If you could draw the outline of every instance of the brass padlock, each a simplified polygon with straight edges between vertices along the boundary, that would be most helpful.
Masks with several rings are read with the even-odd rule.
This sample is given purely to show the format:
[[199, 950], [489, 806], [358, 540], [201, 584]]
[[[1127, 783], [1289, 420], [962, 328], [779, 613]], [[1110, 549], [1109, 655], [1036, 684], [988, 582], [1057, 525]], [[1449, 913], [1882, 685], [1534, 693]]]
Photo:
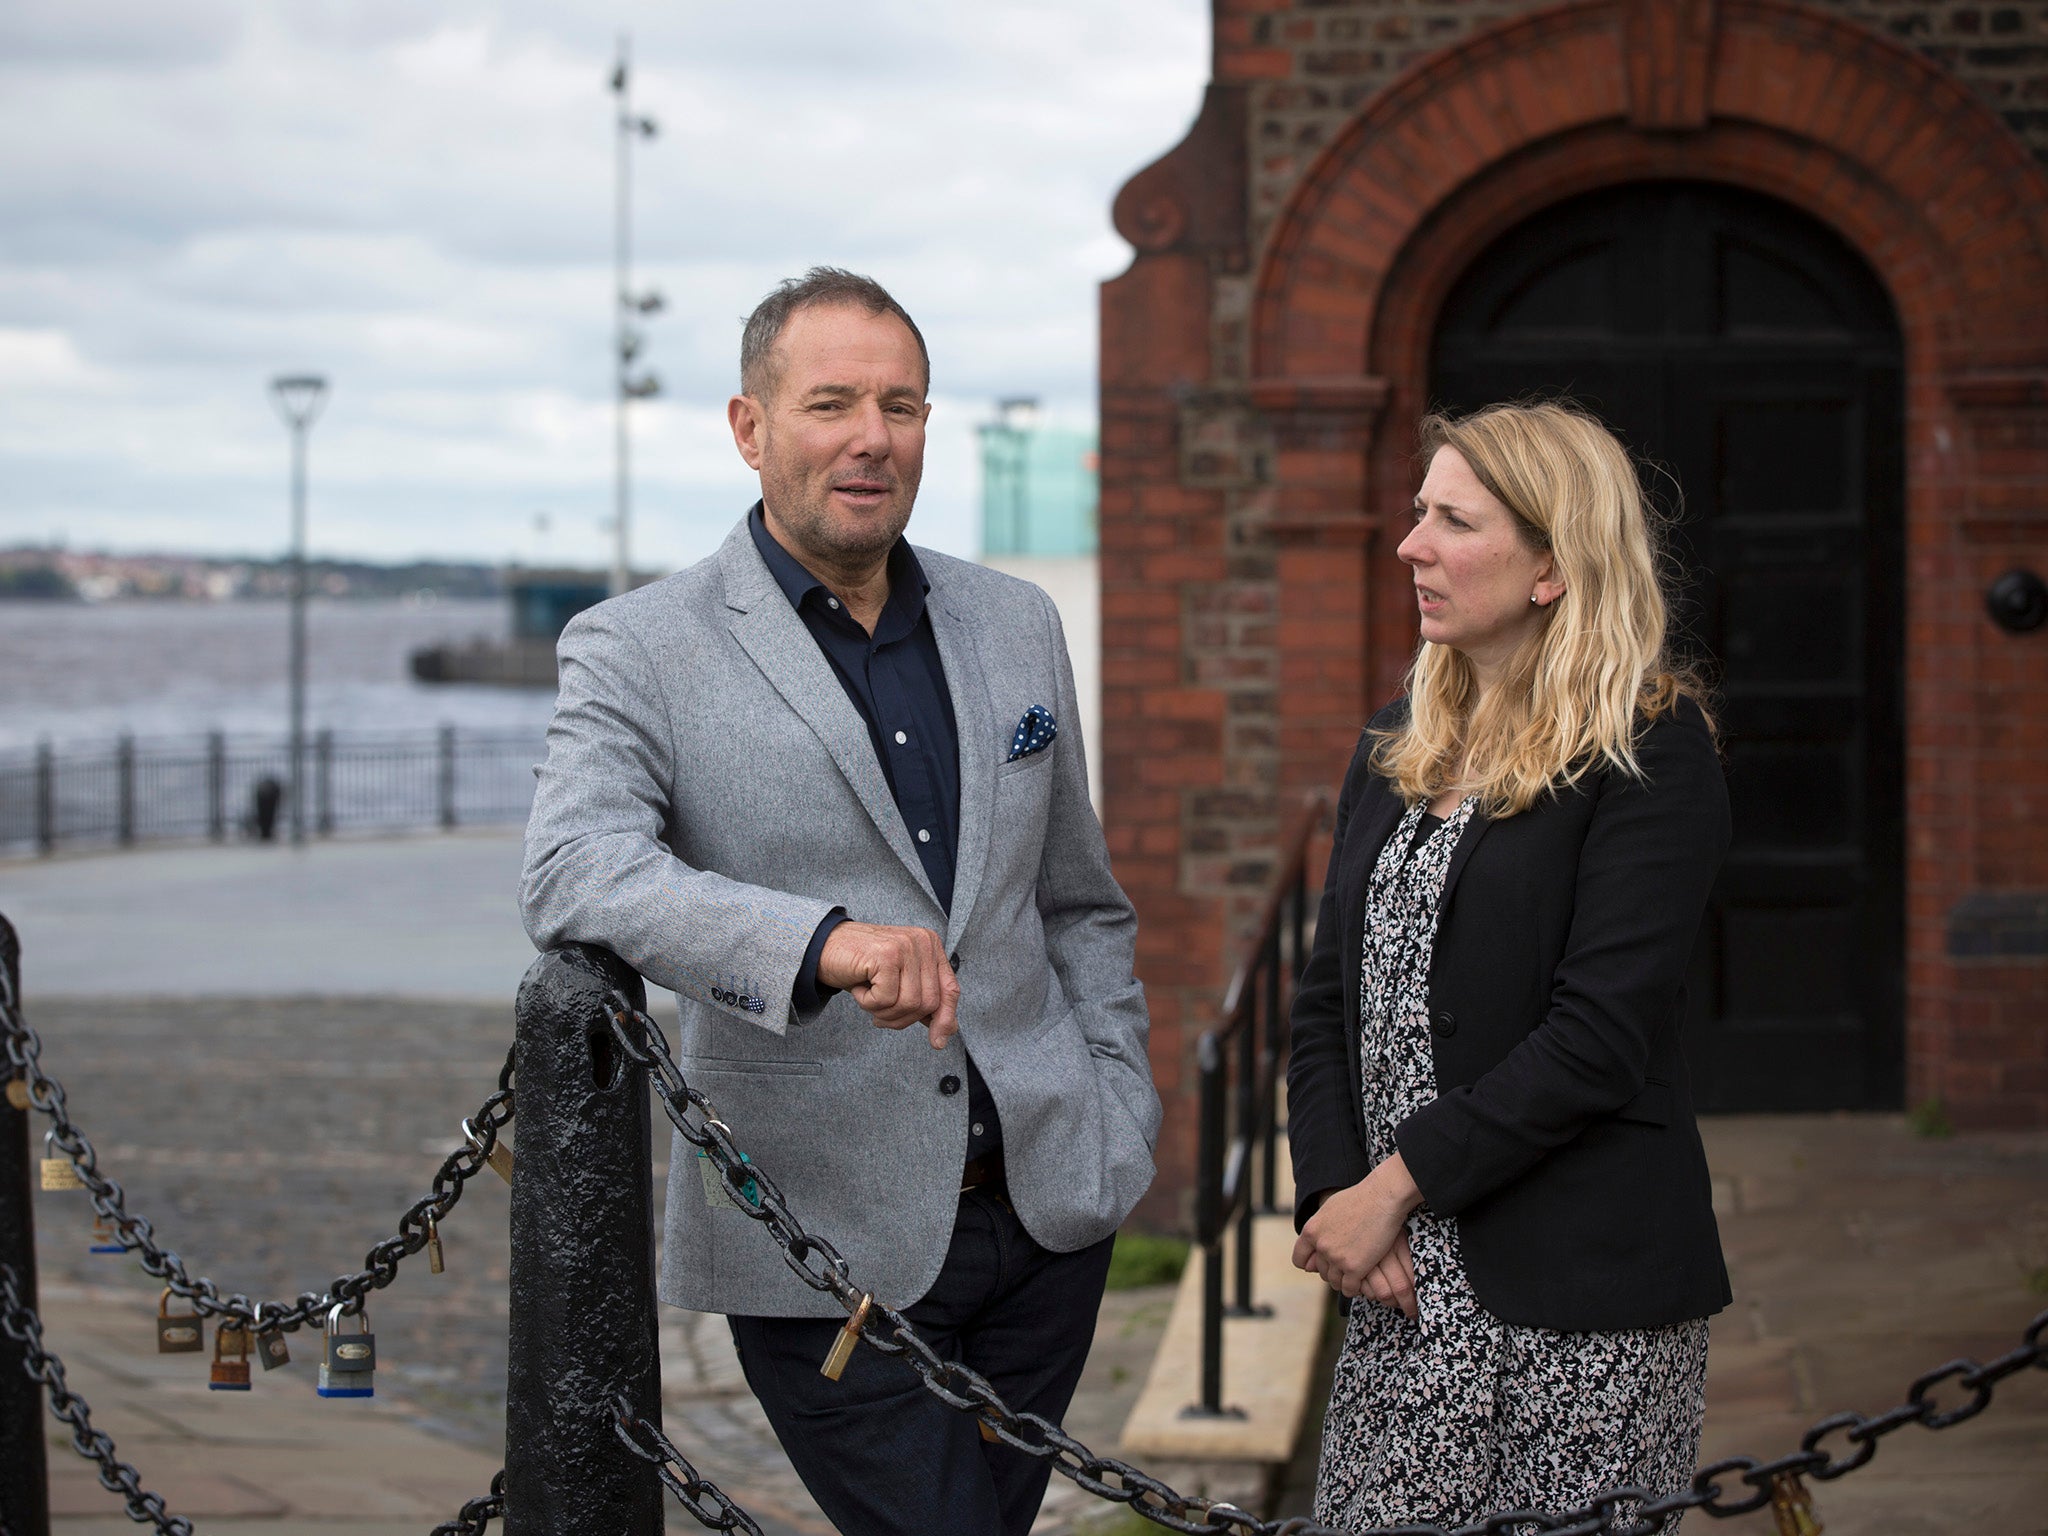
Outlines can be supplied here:
[[7, 1105], [18, 1111], [27, 1111], [32, 1105], [32, 1096], [29, 1084], [25, 1078], [17, 1076], [9, 1079], [6, 1084], [5, 1094]]
[[45, 1153], [40, 1165], [40, 1186], [42, 1190], [52, 1192], [77, 1190], [85, 1186], [69, 1157], [53, 1155], [55, 1148], [54, 1139], [55, 1131], [45, 1133]]
[[290, 1363], [290, 1354], [287, 1342], [282, 1332], [274, 1328], [258, 1332], [255, 1346], [257, 1356], [266, 1371], [273, 1370]]
[[213, 1391], [251, 1391], [251, 1371], [248, 1359], [249, 1343], [247, 1331], [239, 1321], [223, 1320], [217, 1328], [209, 1388]]
[[430, 1273], [438, 1275], [445, 1271], [445, 1257], [437, 1223], [431, 1216], [426, 1221], [426, 1237], [425, 1248], [427, 1253]]
[[[488, 1165], [510, 1186], [513, 1181], [514, 1153], [503, 1128], [497, 1128], [490, 1151], [484, 1154]], [[483, 1152], [484, 1136], [471, 1119], [465, 1118], [461, 1123], [461, 1131], [474, 1151]]]
[[167, 1286], [161, 1294], [156, 1324], [158, 1351], [164, 1354], [202, 1352], [205, 1346], [203, 1322], [197, 1312], [173, 1315], [168, 1310], [173, 1291]]
[[375, 1338], [369, 1331], [366, 1312], [358, 1314], [361, 1330], [352, 1334], [343, 1334], [340, 1330], [344, 1313], [342, 1304], [335, 1304], [330, 1313], [317, 1390], [322, 1397], [374, 1397], [374, 1373], [376, 1365]]
[[841, 1330], [836, 1336], [820, 1369], [822, 1375], [835, 1382], [840, 1379], [855, 1347], [861, 1340], [862, 1330], [872, 1306], [872, 1295], [864, 1293]]
[[1811, 1495], [1797, 1472], [1784, 1472], [1773, 1477], [1771, 1488], [1771, 1508], [1780, 1536], [1821, 1536], [1823, 1528], [1813, 1507]]
[[113, 1222], [105, 1215], [96, 1213], [89, 1253], [103, 1255], [110, 1254], [117, 1255], [126, 1251]]

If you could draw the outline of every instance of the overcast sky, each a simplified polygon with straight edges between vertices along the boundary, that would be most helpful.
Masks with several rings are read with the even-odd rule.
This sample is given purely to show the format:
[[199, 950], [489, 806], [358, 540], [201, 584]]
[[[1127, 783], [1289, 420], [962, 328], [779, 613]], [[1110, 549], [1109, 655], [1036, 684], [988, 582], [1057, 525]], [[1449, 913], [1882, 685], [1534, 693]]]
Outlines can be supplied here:
[[932, 437], [915, 529], [920, 541], [971, 555], [979, 546], [974, 427], [999, 395], [1038, 394], [1055, 415], [1093, 421], [1097, 284], [1129, 263], [1107, 211], [1122, 180], [1179, 140], [1207, 76], [1208, 0], [870, 0], [864, 4], [561, 3], [440, 0], [5, 0], [0, 5], [0, 542], [275, 553], [287, 539], [287, 440], [264, 391], [277, 371], [324, 371], [334, 389], [312, 441], [311, 547], [322, 554], [606, 563], [611, 496], [612, 100], [605, 85], [619, 31], [633, 34], [635, 106], [660, 120], [661, 135], [634, 154], [640, 276], [670, 303], [645, 329], [664, 398], [636, 408], [635, 562], [671, 569], [710, 550], [753, 495], [724, 425], [742, 316], [776, 279], [822, 261], [871, 272], [917, 315], [935, 355]]

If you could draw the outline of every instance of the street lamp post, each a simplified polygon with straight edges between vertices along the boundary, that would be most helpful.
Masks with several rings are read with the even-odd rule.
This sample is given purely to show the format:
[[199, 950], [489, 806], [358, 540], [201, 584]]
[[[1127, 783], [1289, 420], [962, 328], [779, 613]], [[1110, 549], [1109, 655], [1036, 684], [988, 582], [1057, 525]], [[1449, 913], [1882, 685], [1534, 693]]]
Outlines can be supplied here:
[[622, 37], [610, 87], [618, 99], [616, 120], [615, 277], [615, 358], [616, 366], [614, 559], [610, 586], [614, 596], [630, 588], [630, 500], [628, 410], [630, 401], [659, 394], [659, 380], [651, 372], [634, 377], [631, 367], [645, 342], [634, 322], [637, 317], [656, 313], [664, 306], [662, 296], [652, 289], [636, 294], [631, 287], [631, 220], [630, 145], [635, 138], [652, 139], [658, 130], [654, 119], [634, 113], [630, 93], [629, 39]]
[[306, 657], [306, 459], [308, 434], [324, 403], [328, 383], [319, 375], [287, 375], [274, 378], [270, 386], [275, 404], [292, 433], [292, 524], [289, 641], [289, 706], [290, 716], [288, 800], [290, 839], [295, 846], [305, 843], [304, 793]]

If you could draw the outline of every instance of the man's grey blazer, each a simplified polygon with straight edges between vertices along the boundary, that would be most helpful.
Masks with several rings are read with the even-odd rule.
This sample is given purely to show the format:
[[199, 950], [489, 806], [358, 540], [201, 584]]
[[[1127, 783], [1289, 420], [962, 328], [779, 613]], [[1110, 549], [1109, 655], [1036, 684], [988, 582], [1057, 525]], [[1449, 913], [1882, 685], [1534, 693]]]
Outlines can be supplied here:
[[[781, 1188], [799, 1219], [846, 1254], [855, 1281], [897, 1307], [919, 1299], [936, 1279], [950, 1242], [968, 1131], [961, 1039], [935, 1052], [924, 1029], [882, 1030], [843, 992], [806, 1021], [793, 1016], [792, 989], [814, 929], [837, 906], [861, 922], [929, 927], [942, 933], [961, 982], [960, 1030], [999, 1108], [1011, 1203], [1028, 1231], [1050, 1250], [1075, 1251], [1113, 1232], [1151, 1182], [1160, 1107], [1148, 1067], [1146, 1004], [1133, 972], [1135, 915], [1115, 879], [1089, 798], [1074, 682], [1056, 609], [1034, 585], [918, 548], [930, 586], [927, 603], [958, 727], [961, 792], [957, 871], [950, 916], [940, 907], [882, 773], [866, 727], [812, 636], [761, 558], [743, 521], [710, 559], [578, 615], [560, 637], [560, 690], [527, 837], [521, 902], [527, 932], [542, 949], [577, 940], [603, 945], [680, 999], [678, 1065]], [[672, 1148], [661, 1286], [665, 1300], [690, 1309], [771, 1316], [838, 1315], [838, 1304], [796, 1279], [763, 1227], [707, 1190], [696, 1151], [678, 1137]], [[1016, 723], [1034, 704], [1053, 712], [1058, 735], [1044, 751], [1006, 763]]]

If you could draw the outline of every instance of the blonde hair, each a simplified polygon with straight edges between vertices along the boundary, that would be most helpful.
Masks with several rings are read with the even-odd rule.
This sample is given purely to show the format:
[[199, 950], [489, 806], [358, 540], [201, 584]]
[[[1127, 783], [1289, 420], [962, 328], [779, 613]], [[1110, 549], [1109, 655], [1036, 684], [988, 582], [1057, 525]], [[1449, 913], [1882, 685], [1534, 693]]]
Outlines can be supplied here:
[[1479, 797], [1481, 812], [1496, 819], [1512, 816], [1604, 764], [1640, 779], [1634, 747], [1641, 728], [1688, 696], [1705, 711], [1704, 688], [1691, 669], [1669, 653], [1667, 600], [1659, 582], [1659, 539], [1629, 454], [1605, 426], [1569, 402], [1494, 404], [1458, 418], [1432, 413], [1420, 426], [1424, 460], [1445, 448], [1456, 449], [1486, 489], [1511, 512], [1528, 547], [1549, 552], [1564, 594], [1545, 608], [1541, 626], [1513, 657], [1482, 702], [1472, 662], [1450, 647], [1422, 641], [1408, 676], [1409, 717], [1403, 725], [1377, 732], [1372, 764], [1410, 805], [1456, 788]]

